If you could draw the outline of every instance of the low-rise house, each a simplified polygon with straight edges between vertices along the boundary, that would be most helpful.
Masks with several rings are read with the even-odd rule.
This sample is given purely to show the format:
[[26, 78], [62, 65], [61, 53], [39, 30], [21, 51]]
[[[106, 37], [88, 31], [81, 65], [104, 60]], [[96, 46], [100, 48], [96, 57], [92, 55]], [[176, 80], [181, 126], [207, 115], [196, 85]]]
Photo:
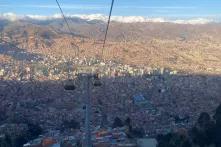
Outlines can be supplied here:
[[141, 139], [137, 139], [137, 146], [140, 147], [156, 147], [157, 145], [157, 140], [153, 138], [145, 138]]
[[147, 102], [144, 96], [142, 95], [144, 94], [138, 93], [140, 94], [135, 94], [133, 97], [133, 103], [137, 105], [144, 104]]

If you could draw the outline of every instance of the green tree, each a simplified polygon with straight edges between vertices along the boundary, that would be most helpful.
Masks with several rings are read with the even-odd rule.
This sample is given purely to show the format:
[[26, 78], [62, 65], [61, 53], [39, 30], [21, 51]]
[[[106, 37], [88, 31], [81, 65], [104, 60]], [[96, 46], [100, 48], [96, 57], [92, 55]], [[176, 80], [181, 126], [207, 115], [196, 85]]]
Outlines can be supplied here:
[[0, 140], [0, 147], [12, 147], [12, 145], [11, 138], [7, 135], [5, 135], [1, 137]]
[[80, 129], [80, 123], [74, 120], [69, 120], [71, 121], [64, 121], [62, 126], [63, 126], [64, 129]]
[[216, 110], [214, 117], [215, 121], [216, 121], [216, 125], [219, 126], [221, 126], [221, 106], [220, 104]]
[[170, 133], [166, 135], [159, 135], [157, 138], [158, 142], [158, 146], [156, 147], [190, 147], [192, 146], [189, 140], [189, 138], [183, 135], [176, 133]]
[[124, 126], [122, 120], [118, 117], [116, 117], [112, 126], [112, 128], [123, 127]]

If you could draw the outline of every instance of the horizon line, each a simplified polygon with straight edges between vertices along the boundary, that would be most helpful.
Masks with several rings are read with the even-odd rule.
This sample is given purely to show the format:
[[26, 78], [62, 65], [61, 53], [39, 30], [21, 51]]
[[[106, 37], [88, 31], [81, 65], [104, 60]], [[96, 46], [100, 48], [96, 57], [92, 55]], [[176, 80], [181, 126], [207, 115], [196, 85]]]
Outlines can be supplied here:
[[[165, 22], [181, 24], [201, 24], [216, 23], [220, 23], [221, 21], [221, 16], [220, 14], [220, 19], [216, 18], [200, 17], [201, 16], [197, 17], [183, 18], [178, 18], [178, 15], [176, 18], [172, 18], [163, 16], [159, 17], [141, 16], [124, 16], [114, 15], [116, 16], [112, 16], [112, 21], [120, 22], [124, 23], [147, 22]], [[35, 15], [31, 14], [23, 15], [16, 14], [16, 13], [9, 12], [7, 13], [0, 14], [0, 18], [12, 21], [29, 19], [45, 21], [43, 20], [49, 20], [58, 19], [62, 18], [60, 13], [57, 13], [53, 15]], [[96, 20], [106, 21], [108, 16], [107, 15], [96, 13], [98, 14], [67, 14], [65, 15], [69, 18], [78, 18], [89, 21]]]

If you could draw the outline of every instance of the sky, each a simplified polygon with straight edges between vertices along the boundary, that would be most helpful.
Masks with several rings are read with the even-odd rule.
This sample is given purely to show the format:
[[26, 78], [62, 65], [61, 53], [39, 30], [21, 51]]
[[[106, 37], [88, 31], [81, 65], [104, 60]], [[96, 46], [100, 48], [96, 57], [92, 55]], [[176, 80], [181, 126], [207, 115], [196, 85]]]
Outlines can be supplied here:
[[[166, 17], [171, 18], [169, 17], [182, 18], [192, 18], [196, 17], [207, 18], [215, 18], [221, 16], [221, 0], [115, 0], [115, 3], [113, 11], [113, 15], [118, 16], [134, 16], [157, 17]], [[49, 15], [58, 14], [59, 10], [56, 4], [55, 0], [0, 0], [0, 14], [7, 13], [13, 13], [21, 15]], [[111, 0], [59, 0], [63, 9], [66, 14], [103, 14], [107, 15], [109, 11]]]

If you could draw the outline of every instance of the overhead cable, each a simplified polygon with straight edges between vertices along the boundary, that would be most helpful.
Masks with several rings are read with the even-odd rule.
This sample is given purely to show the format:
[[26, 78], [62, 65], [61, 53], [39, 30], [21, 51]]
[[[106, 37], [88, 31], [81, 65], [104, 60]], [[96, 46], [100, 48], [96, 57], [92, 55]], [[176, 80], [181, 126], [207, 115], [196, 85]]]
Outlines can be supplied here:
[[103, 43], [102, 56], [103, 57], [104, 50], [107, 38], [109, 27], [112, 13], [114, 2], [114, 0], [112, 0], [111, 6], [108, 19], [107, 25], [105, 33], [104, 42]]

